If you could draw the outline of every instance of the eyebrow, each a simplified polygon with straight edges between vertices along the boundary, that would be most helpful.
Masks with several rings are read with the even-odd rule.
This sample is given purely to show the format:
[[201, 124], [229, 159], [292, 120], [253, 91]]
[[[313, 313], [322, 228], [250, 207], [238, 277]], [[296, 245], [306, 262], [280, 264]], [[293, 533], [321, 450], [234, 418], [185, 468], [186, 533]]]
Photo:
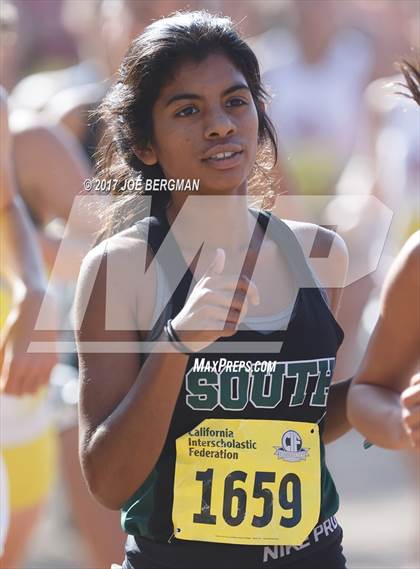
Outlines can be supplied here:
[[[165, 107], [167, 107], [174, 102], [185, 99], [192, 100], [190, 99], [197, 100], [202, 100], [203, 98], [202, 96], [192, 93], [182, 93], [175, 95], [168, 100]], [[223, 90], [222, 96], [225, 96], [239, 90], [244, 90], [250, 91], [249, 87], [244, 83], [238, 83], [228, 88], [224, 91]]]

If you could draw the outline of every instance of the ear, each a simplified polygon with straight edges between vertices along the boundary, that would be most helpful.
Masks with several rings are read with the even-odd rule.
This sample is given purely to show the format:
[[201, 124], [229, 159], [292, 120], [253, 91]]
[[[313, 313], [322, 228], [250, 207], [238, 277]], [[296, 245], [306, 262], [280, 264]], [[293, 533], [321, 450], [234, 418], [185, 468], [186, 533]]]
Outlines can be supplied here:
[[133, 147], [133, 151], [139, 160], [140, 160], [145, 164], [149, 166], [155, 165], [158, 161], [157, 155], [151, 145], [145, 148], [141, 148], [137, 146]]

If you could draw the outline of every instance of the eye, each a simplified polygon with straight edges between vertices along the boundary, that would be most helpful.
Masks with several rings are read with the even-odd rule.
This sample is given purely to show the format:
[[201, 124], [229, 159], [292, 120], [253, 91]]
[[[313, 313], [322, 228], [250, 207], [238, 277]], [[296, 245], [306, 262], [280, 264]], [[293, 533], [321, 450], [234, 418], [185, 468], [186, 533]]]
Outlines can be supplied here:
[[186, 107], [180, 111], [179, 110], [176, 114], [175, 112], [175, 116], [179, 117], [183, 117], [190, 116], [197, 113], [198, 111], [199, 110], [195, 107], [191, 105], [187, 107]]
[[234, 107], [246, 105], [248, 104], [248, 102], [240, 98], [236, 97], [234, 97], [227, 102], [227, 105], [230, 106]]

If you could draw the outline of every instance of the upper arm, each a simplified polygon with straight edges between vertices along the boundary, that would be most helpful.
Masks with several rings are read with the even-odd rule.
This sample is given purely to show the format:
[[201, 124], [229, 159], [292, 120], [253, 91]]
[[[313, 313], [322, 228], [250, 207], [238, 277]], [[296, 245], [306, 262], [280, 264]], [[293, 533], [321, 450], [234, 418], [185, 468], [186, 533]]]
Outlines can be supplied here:
[[104, 89], [102, 84], [91, 83], [90, 84], [67, 88], [59, 92], [51, 99], [46, 107], [46, 111], [55, 124], [61, 124], [71, 131], [79, 140], [83, 140], [89, 126], [90, 118], [90, 111], [96, 107], [101, 101], [104, 95]]
[[[104, 242], [89, 253], [82, 263], [76, 291], [75, 306], [75, 326], [80, 366], [80, 405], [79, 412], [81, 432], [81, 441], [86, 443], [95, 430], [113, 411], [124, 398], [135, 381], [141, 366], [139, 352], [131, 345], [121, 343], [128, 342], [136, 342], [140, 340], [135, 318], [136, 292], [131, 272], [134, 268], [124, 247], [111, 249], [108, 242]], [[118, 270], [110, 270], [109, 266], [113, 263], [117, 265]], [[113, 322], [115, 313], [119, 315], [117, 321]]]
[[341, 236], [334, 232], [323, 227], [318, 227], [317, 234], [318, 245], [320, 249], [318, 257], [310, 258], [312, 265], [320, 283], [325, 289], [329, 297], [331, 310], [334, 315], [337, 315], [343, 290], [346, 280], [349, 261], [348, 249], [344, 240]]
[[366, 383], [382, 386], [401, 392], [408, 384], [410, 377], [418, 365], [419, 355], [418, 348], [420, 341], [420, 302], [419, 297], [420, 245], [419, 240], [420, 232], [416, 233], [406, 244], [394, 262], [385, 282], [380, 303], [380, 315], [370, 340], [368, 348], [355, 381], [357, 383]]

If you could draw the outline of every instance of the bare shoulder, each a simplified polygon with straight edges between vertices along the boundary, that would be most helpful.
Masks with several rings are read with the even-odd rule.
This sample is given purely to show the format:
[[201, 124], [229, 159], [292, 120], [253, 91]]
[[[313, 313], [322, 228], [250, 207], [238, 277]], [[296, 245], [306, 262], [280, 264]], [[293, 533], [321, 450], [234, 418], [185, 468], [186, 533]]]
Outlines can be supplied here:
[[91, 249], [82, 262], [78, 280], [76, 302], [76, 316], [80, 324], [80, 313], [84, 313], [87, 305], [93, 296], [103, 297], [102, 303], [106, 295], [106, 302], [107, 310], [111, 310], [119, 326], [132, 325], [137, 322], [138, 306], [139, 302], [146, 307], [154, 300], [147, 295], [155, 290], [155, 276], [153, 271], [145, 271], [145, 262], [149, 254], [147, 243], [141, 236], [136, 226], [133, 226], [103, 241]]
[[108, 255], [115, 257], [128, 257], [137, 254], [141, 251], [145, 251], [147, 248], [147, 243], [138, 229], [137, 225], [135, 224], [127, 228], [104, 240], [100, 245], [106, 248]]
[[332, 230], [312, 223], [283, 219], [295, 235], [311, 267], [321, 284], [327, 288], [331, 288], [340, 287], [344, 284], [347, 271], [349, 258], [347, 246], [343, 238]]
[[148, 248], [147, 243], [141, 236], [136, 226], [136, 224], [102, 241], [90, 250], [83, 260], [80, 272], [80, 278], [85, 278], [89, 275], [95, 274], [96, 275], [100, 266], [107, 265], [107, 271], [112, 270], [112, 276], [128, 282], [134, 279], [134, 275], [139, 278], [139, 268], [142, 261], [148, 254]]
[[405, 267], [411, 278], [419, 279], [420, 261], [420, 230], [414, 233], [407, 241], [403, 247], [400, 254], [401, 256], [401, 264]]
[[408, 301], [408, 298], [418, 294], [418, 287], [420, 283], [420, 231], [416, 231], [406, 242], [394, 261], [389, 272], [384, 286], [383, 301], [387, 301], [397, 296]]

